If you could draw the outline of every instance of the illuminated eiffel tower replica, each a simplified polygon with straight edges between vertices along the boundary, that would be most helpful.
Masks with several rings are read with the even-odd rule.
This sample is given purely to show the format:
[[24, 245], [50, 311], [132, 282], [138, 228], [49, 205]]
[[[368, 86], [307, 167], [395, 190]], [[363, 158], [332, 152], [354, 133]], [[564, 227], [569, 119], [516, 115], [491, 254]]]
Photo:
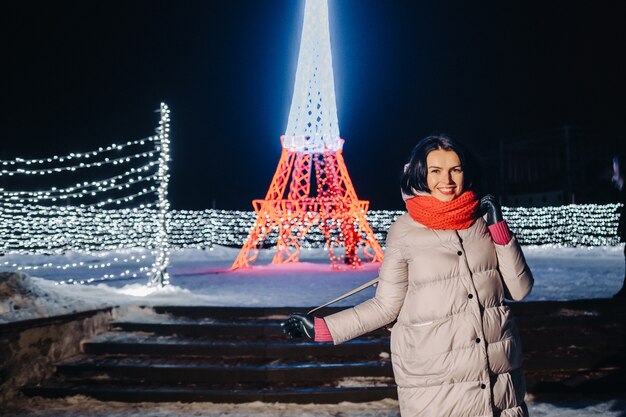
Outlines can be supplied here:
[[381, 262], [384, 254], [365, 217], [370, 201], [359, 200], [352, 183], [342, 155], [343, 140], [339, 135], [330, 43], [327, 0], [307, 0], [293, 96], [286, 133], [281, 137], [282, 153], [265, 199], [252, 201], [256, 215], [256, 221], [231, 269], [250, 267], [258, 256], [258, 249], [271, 232], [278, 230], [278, 239], [273, 264], [299, 262], [300, 246], [306, 234], [314, 230], [320, 230], [324, 235], [332, 267], [339, 270], [344, 264], [356, 269], [363, 262], [359, 256], [359, 248], [365, 261]]

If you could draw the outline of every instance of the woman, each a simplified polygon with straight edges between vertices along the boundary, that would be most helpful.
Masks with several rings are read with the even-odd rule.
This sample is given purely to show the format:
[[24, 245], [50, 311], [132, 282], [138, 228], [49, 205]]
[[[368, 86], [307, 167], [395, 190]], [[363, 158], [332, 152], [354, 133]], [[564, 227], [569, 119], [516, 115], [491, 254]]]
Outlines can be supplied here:
[[[446, 136], [431, 136], [420, 141], [414, 149], [402, 177], [402, 193], [409, 213], [399, 217], [389, 229], [384, 260], [379, 271], [380, 280], [374, 297], [354, 307], [320, 319], [296, 313], [283, 323], [285, 332], [293, 337], [308, 336], [318, 341], [332, 341], [336, 344], [352, 339], [397, 320], [391, 332], [392, 365], [398, 389], [400, 409], [402, 416], [527, 416], [524, 379], [521, 368], [522, 355], [519, 336], [505, 299], [522, 300], [532, 289], [533, 278], [516, 239], [510, 235], [495, 199], [488, 195], [480, 203], [472, 189], [472, 172], [461, 146]], [[479, 216], [479, 205], [486, 211], [486, 220]]]

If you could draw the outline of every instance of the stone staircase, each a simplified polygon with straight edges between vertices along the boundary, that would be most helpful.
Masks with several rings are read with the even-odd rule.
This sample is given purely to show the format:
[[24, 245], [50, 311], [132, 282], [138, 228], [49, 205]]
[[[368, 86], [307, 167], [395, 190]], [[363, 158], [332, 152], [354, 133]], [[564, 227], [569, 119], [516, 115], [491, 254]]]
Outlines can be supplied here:
[[133, 402], [200, 401], [237, 403], [254, 401], [308, 403], [336, 403], [342, 401], [361, 402], [396, 397], [389, 357], [389, 332], [383, 329], [354, 341], [337, 346], [327, 343], [316, 343], [304, 340], [288, 340], [282, 332], [280, 322], [296, 309], [286, 308], [158, 307], [154, 309], [158, 316], [148, 316], [149, 320], [119, 320], [112, 323], [110, 331], [83, 342], [81, 355], [57, 365], [54, 377], [40, 385], [22, 389], [26, 394], [52, 398], [81, 394], [98, 399]]
[[[52, 378], [38, 385], [23, 388], [24, 394], [51, 398], [80, 394], [99, 399], [131, 402], [196, 401], [239, 403], [253, 401], [307, 403], [363, 402], [396, 397], [389, 353], [389, 330], [382, 329], [342, 345], [286, 339], [279, 325], [291, 311], [308, 311], [300, 308], [154, 307], [154, 314], [135, 320], [121, 318], [111, 324], [109, 331], [82, 342], [82, 354], [58, 364]], [[561, 396], [578, 398], [582, 396], [613, 398], [626, 398], [626, 303], [614, 300], [580, 300], [565, 302], [529, 302], [512, 304], [523, 340], [528, 391], [537, 398]], [[322, 314], [329, 314], [340, 309], [326, 308]]]

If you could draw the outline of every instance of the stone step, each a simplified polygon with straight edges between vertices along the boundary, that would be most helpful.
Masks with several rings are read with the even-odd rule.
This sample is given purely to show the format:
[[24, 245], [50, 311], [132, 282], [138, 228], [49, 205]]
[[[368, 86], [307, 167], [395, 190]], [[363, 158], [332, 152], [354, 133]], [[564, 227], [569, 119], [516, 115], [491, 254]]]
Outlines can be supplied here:
[[[594, 320], [594, 317], [605, 317], [612, 318], [618, 321], [626, 315], [622, 300], [614, 299], [584, 299], [582, 300], [556, 301], [536, 301], [510, 302], [506, 303], [519, 321], [540, 322], [553, 319], [565, 318], [569, 321], [579, 318], [583, 321]], [[198, 319], [209, 318], [220, 320], [250, 319], [257, 320], [274, 320], [281, 321], [291, 313], [309, 311], [314, 307], [223, 307], [201, 306], [155, 306], [150, 309], [159, 314], [168, 314], [172, 316], [185, 317]], [[327, 307], [314, 314], [321, 317], [343, 310], [347, 307]]]
[[176, 336], [156, 336], [148, 334], [125, 332], [109, 332], [83, 342], [82, 347], [84, 353], [96, 355], [137, 355], [160, 356], [220, 356], [235, 355], [239, 357], [247, 357], [271, 359], [280, 359], [312, 357], [337, 357], [352, 356], [377, 357], [382, 352], [389, 353], [389, 339], [361, 338], [335, 346], [331, 343], [321, 343], [303, 340], [251, 341], [233, 341], [215, 340], [200, 338], [188, 338]]
[[[200, 320], [196, 321], [190, 320], [183, 321], [179, 320], [173, 321], [166, 317], [161, 321], [119, 320], [111, 323], [111, 330], [115, 331], [151, 333], [158, 335], [173, 335], [189, 337], [215, 339], [235, 339], [239, 340], [248, 339], [286, 340], [287, 338], [281, 326], [281, 321], [268, 320], [254, 321], [234, 321]], [[366, 337], [389, 338], [390, 334], [389, 330], [382, 328], [369, 333]]]
[[599, 325], [594, 327], [574, 326], [570, 328], [563, 326], [559, 328], [529, 328], [520, 323], [519, 330], [524, 352], [549, 352], [558, 349], [572, 347], [581, 347], [607, 353], [608, 354], [615, 352], [624, 352], [624, 348], [626, 343], [626, 332], [622, 325], [618, 326], [608, 325], [607, 326]]
[[162, 335], [173, 335], [221, 339], [232, 338], [244, 338], [248, 339], [271, 338], [285, 338], [279, 321], [263, 322], [253, 322], [251, 321], [241, 322], [166, 322], [117, 321], [112, 323], [111, 328], [114, 330], [119, 330], [127, 332], [144, 332]]
[[528, 372], [553, 372], [557, 373], [562, 372], [568, 372], [572, 373], [581, 372], [590, 372], [596, 369], [619, 369], [624, 368], [624, 350], [600, 351], [586, 347], [582, 348], [564, 348], [556, 349], [550, 352], [542, 351], [524, 351], [523, 369]]
[[580, 300], [556, 301], [535, 301], [507, 302], [517, 319], [521, 321], [542, 321], [549, 317], [564, 317], [570, 319], [578, 317], [589, 318], [600, 316], [617, 318], [626, 315], [622, 300], [616, 299], [582, 299]]
[[343, 362], [320, 363], [312, 362], [288, 362], [254, 363], [231, 360], [190, 360], [162, 358], [130, 358], [84, 357], [57, 365], [57, 375], [67, 378], [98, 379], [102, 378], [141, 381], [166, 384], [218, 384], [222, 385], [254, 383], [321, 382], [350, 377], [392, 377], [391, 361]]
[[345, 401], [352, 402], [366, 402], [375, 401], [387, 398], [397, 398], [396, 387], [393, 383], [373, 386], [341, 387], [313, 386], [290, 388], [273, 388], [251, 389], [226, 388], [220, 389], [190, 386], [186, 387], [156, 386], [122, 386], [58, 384], [49, 383], [40, 386], [24, 388], [24, 394], [31, 396], [40, 396], [46, 398], [58, 398], [77, 395], [83, 395], [103, 401], [138, 402], [203, 402], [226, 403], [239, 403], [259, 401], [265, 402], [302, 403], [337, 403]]
[[527, 390], [533, 396], [536, 401], [549, 401], [561, 399], [578, 400], [582, 398], [589, 398], [609, 400], [626, 399], [626, 373], [623, 368], [607, 367], [598, 367], [589, 369], [571, 370], [553, 370], [525, 371]]
[[[359, 339], [335, 346], [330, 343], [315, 343], [305, 339], [288, 340], [279, 325], [292, 311], [307, 311], [307, 308], [230, 308], [193, 306], [175, 307], [156, 307], [145, 317], [120, 319], [112, 325], [110, 332], [82, 343], [84, 355], [59, 365], [53, 378], [41, 385], [23, 389], [26, 394], [53, 397], [81, 394], [104, 400], [129, 401], [188, 401], [241, 402], [253, 401], [334, 403], [342, 401], [369, 401], [396, 397], [389, 357], [389, 330], [381, 329]], [[617, 399], [626, 395], [624, 305], [610, 300], [580, 300], [572, 302], [545, 302], [511, 303], [522, 338], [528, 392], [548, 398], [552, 395], [600, 395], [608, 393]], [[343, 308], [331, 308], [321, 312], [321, 317]]]
[[[159, 314], [166, 314], [178, 317], [184, 317], [196, 319], [209, 318], [220, 320], [232, 320], [236, 319], [249, 320], [276, 320], [281, 321], [287, 318], [291, 313], [298, 312], [307, 312], [315, 307], [225, 307], [203, 306], [155, 306], [150, 309]], [[327, 307], [320, 311], [324, 316], [344, 309], [340, 307]]]

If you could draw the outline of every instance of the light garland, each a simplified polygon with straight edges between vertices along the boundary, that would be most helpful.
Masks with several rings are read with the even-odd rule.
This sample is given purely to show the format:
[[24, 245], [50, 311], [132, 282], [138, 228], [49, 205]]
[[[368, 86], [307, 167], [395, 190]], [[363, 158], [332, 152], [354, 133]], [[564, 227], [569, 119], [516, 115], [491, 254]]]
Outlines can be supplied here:
[[156, 233], [156, 210], [148, 208], [109, 210], [90, 208], [83, 209], [75, 207], [40, 207], [25, 214], [21, 212], [12, 214], [0, 210], [0, 232], [1, 248], [4, 253], [39, 254], [58, 254], [66, 251], [91, 252], [140, 247], [155, 248], [154, 237]]
[[0, 176], [7, 175], [12, 176], [20, 174], [27, 175], [43, 175], [71, 171], [75, 171], [78, 169], [101, 167], [110, 164], [116, 165], [130, 162], [135, 159], [144, 158], [149, 158], [155, 155], [156, 152], [150, 151], [124, 157], [111, 159], [106, 157], [103, 161], [90, 163], [81, 163], [76, 165], [44, 169], [26, 169], [20, 168], [13, 170], [4, 169], [0, 171]]
[[130, 187], [130, 185], [150, 181], [156, 179], [158, 175], [154, 174], [146, 177], [138, 176], [139, 177], [129, 179], [125, 184], [117, 185], [112, 185], [116, 182], [112, 181], [110, 186], [100, 186], [93, 190], [83, 190], [73, 193], [52, 194], [51, 192], [46, 192], [39, 196], [35, 197], [30, 197], [20, 198], [16, 196], [9, 196], [7, 200], [18, 200], [22, 202], [35, 203], [33, 204], [48, 200], [54, 203], [58, 200], [74, 199], [89, 196], [95, 196], [101, 193], [113, 190], [123, 190]]
[[[36, 203], [41, 200], [57, 198], [59, 199], [63, 198], [82, 197], [94, 192], [98, 192], [102, 191], [104, 187], [115, 184], [117, 181], [133, 174], [148, 171], [152, 167], [158, 165], [158, 161], [151, 161], [147, 164], [138, 168], [132, 168], [124, 173], [104, 180], [80, 183], [66, 188], [58, 188], [54, 187], [49, 190], [43, 191], [8, 191], [0, 188], [0, 193], [3, 199], [26, 201]], [[131, 183], [148, 178], [152, 179], [156, 177], [156, 174], [151, 174], [146, 177], [138, 176], [134, 179], [127, 180]]]
[[590, 204], [577, 205], [573, 204], [564, 206], [503, 208], [503, 216], [522, 244], [529, 245], [542, 245], [547, 244], [563, 246], [612, 246], [618, 244], [617, 229], [618, 209], [622, 204], [608, 204], [604, 205]]
[[[67, 182], [68, 178], [59, 174], [84, 169], [80, 175], [84, 178], [95, 175], [98, 167], [119, 166], [126, 171], [107, 178], [80, 182], [70, 186], [52, 187], [46, 190], [19, 190], [0, 188], [0, 249], [3, 253], [53, 255], [73, 251], [84, 253], [142, 247], [153, 250], [155, 261], [150, 265], [139, 265], [146, 262], [145, 257], [116, 257], [113, 262], [94, 263], [76, 262], [65, 263], [45, 262], [40, 265], [19, 265], [6, 261], [3, 267], [41, 273], [48, 269], [65, 271], [87, 269], [80, 279], [67, 279], [60, 283], [90, 283], [136, 277], [140, 274], [149, 276], [149, 284], [167, 285], [169, 278], [166, 271], [169, 260], [169, 247], [167, 243], [167, 224], [169, 205], [167, 198], [169, 147], [169, 108], [162, 102], [160, 108], [161, 119], [155, 136], [121, 144], [113, 144], [95, 151], [40, 159], [17, 158], [10, 161], [0, 160], [0, 165], [8, 168], [0, 170], [0, 174], [7, 177], [50, 176], [48, 182]], [[157, 195], [157, 201], [143, 202], [132, 208], [109, 209], [110, 206], [126, 207], [138, 198], [152, 194]], [[148, 161], [139, 166], [126, 166], [147, 157]], [[106, 152], [132, 151], [126, 155], [107, 155]], [[107, 272], [99, 276], [90, 276], [99, 271]], [[29, 166], [44, 164], [40, 169]], [[136, 149], [147, 145], [152, 149]], [[110, 273], [121, 267], [122, 272]], [[149, 160], [157, 154], [159, 160]], [[89, 162], [73, 162], [81, 159]], [[45, 166], [52, 163], [58, 166]]]
[[168, 232], [167, 228], [169, 209], [169, 202], [167, 198], [167, 191], [169, 180], [169, 170], [168, 166], [169, 158], [169, 141], [170, 123], [169, 108], [165, 103], [161, 103], [160, 110], [161, 118], [158, 130], [158, 134], [161, 151], [159, 160], [158, 177], [159, 188], [158, 189], [158, 209], [157, 224], [156, 245], [157, 249], [156, 254], [156, 260], [149, 275], [149, 285], [157, 285], [162, 287], [169, 284], [169, 275], [167, 272], [167, 267], [169, 263], [169, 251]]
[[[151, 248], [157, 256], [157, 261], [134, 272], [129, 268], [117, 274], [108, 273], [104, 276], [88, 276], [99, 271], [107, 270], [120, 264], [138, 264], [146, 259], [135, 257], [115, 259], [117, 263], [101, 262], [90, 265], [84, 279], [64, 281], [68, 283], [90, 283], [136, 277], [143, 273], [153, 278], [169, 258], [169, 247], [212, 250], [215, 245], [241, 247], [255, 219], [255, 213], [250, 211], [203, 210], [191, 211], [187, 210], [169, 211], [166, 228], [168, 240], [159, 242], [155, 237], [159, 235], [159, 225], [154, 221], [162, 210], [154, 205], [150, 207], [112, 210], [71, 207], [41, 207], [25, 218], [22, 212], [10, 214], [0, 209], [0, 236], [1, 248], [4, 253], [27, 254], [61, 254], [67, 251], [96, 253], [100, 251], [140, 248]], [[619, 204], [523, 208], [503, 207], [504, 218], [523, 245], [589, 246], [611, 246], [619, 244], [616, 232]], [[405, 211], [368, 211], [367, 219], [377, 239], [381, 242], [385, 241], [387, 231], [394, 220]], [[27, 266], [4, 262], [3, 267], [43, 273], [46, 268], [54, 270], [71, 270], [85, 267], [85, 263], [46, 263], [36, 266]], [[326, 240], [321, 232], [307, 234], [302, 244], [302, 249], [325, 248]], [[274, 232], [265, 238], [265, 247], [272, 247], [278, 242], [278, 233]], [[152, 285], [160, 285], [158, 281]]]
[[[150, 285], [167, 285], [170, 248], [195, 248], [212, 250], [215, 245], [241, 247], [256, 219], [255, 212], [249, 211], [203, 210], [199, 211], [170, 211], [167, 190], [169, 181], [170, 111], [162, 102], [160, 109], [161, 118], [156, 136], [120, 145], [111, 145], [93, 152], [41, 159], [0, 161], [3, 166], [29, 165], [103, 156], [103, 152], [118, 151], [134, 146], [152, 145], [154, 150], [82, 164], [44, 169], [48, 175], [77, 168], [127, 163], [143, 157], [159, 155], [158, 160], [150, 160], [141, 166], [128, 168], [122, 173], [108, 178], [80, 182], [70, 186], [31, 191], [0, 189], [0, 252], [7, 254], [32, 254], [61, 255], [67, 252], [92, 253], [149, 248], [154, 256], [154, 262], [144, 255], [121, 255], [108, 262], [47, 262], [30, 265], [6, 261], [0, 266], [45, 275], [45, 270], [65, 271], [81, 278], [68, 278], [61, 283], [85, 284], [132, 278], [146, 274]], [[619, 244], [616, 234], [619, 204], [596, 205], [589, 204], [552, 207], [515, 208], [503, 207], [503, 215], [520, 242], [525, 245], [587, 246], [610, 246]], [[321, 248], [333, 251], [335, 247], [328, 248], [325, 233], [330, 233], [331, 241], [343, 239], [340, 218], [336, 224], [325, 225], [313, 224], [301, 243], [301, 249]], [[366, 218], [377, 240], [383, 243], [392, 222], [405, 211], [368, 211]], [[285, 211], [285, 217], [294, 216], [285, 226], [285, 230], [301, 238], [303, 231], [297, 230], [295, 214]], [[281, 240], [277, 230], [264, 236], [261, 247], [273, 247]], [[157, 199], [130, 207], [125, 207], [139, 197], [155, 194]], [[29, 175], [43, 170], [12, 169], [13, 175]], [[111, 192], [127, 194], [105, 198]], [[141, 183], [148, 183], [147, 188], [135, 189]], [[96, 202], [83, 202], [87, 198], [96, 198]], [[125, 205], [115, 209], [106, 207]], [[57, 205], [71, 201], [69, 205]]]
[[[0, 210], [0, 232], [1, 250], [6, 253], [60, 253], [66, 251], [91, 252], [135, 248], [157, 248], [158, 224], [153, 220], [158, 217], [159, 210], [154, 204], [150, 207], [113, 210], [71, 207], [42, 207], [25, 218], [21, 213], [11, 214]], [[576, 205], [536, 208], [503, 208], [504, 217], [522, 245], [596, 246], [612, 246], [618, 244], [616, 233], [618, 204], [601, 205]], [[255, 213], [251, 211], [212, 210], [173, 210], [169, 212], [166, 229], [168, 244], [175, 248], [209, 249], [216, 245], [240, 248], [255, 220]], [[377, 239], [384, 243], [389, 227], [397, 217], [406, 212], [379, 210], [368, 212], [367, 218]], [[323, 248], [326, 242], [322, 233], [307, 233], [302, 244], [303, 248]], [[277, 241], [277, 231], [265, 238], [265, 247], [272, 247]]]
[[[103, 262], [96, 264], [88, 264], [83, 261], [59, 265], [50, 262], [39, 265], [22, 265], [5, 261], [2, 266], [16, 270], [23, 271], [31, 271], [36, 274], [39, 270], [53, 269], [54, 270], [70, 270], [74, 268], [86, 267], [90, 270], [105, 269], [109, 269], [121, 263], [127, 264], [132, 263], [140, 264], [147, 261], [146, 255], [136, 256], [133, 255], [128, 258], [123, 258], [115, 257], [113, 262]], [[138, 270], [134, 272], [129, 268], [118, 274], [107, 273], [102, 276], [77, 279], [70, 278], [66, 280], [59, 281], [58, 284], [88, 284], [109, 281], [124, 278], [136, 278], [139, 274], [146, 273], [152, 268], [149, 266], [140, 266]], [[88, 271], [87, 274], [92, 273]]]
[[102, 153], [108, 152], [113, 150], [120, 151], [130, 146], [137, 145], [143, 145], [148, 142], [152, 142], [157, 140], [157, 136], [153, 136], [133, 141], [129, 141], [124, 144], [112, 144], [104, 148], [99, 148], [98, 150], [84, 153], [72, 153], [62, 156], [54, 156], [49, 158], [39, 159], [30, 159], [18, 158], [11, 160], [0, 160], [0, 164], [4, 166], [24, 164], [28, 165], [35, 164], [40, 164], [56, 162], [63, 162], [67, 160], [86, 158], [96, 156]]

